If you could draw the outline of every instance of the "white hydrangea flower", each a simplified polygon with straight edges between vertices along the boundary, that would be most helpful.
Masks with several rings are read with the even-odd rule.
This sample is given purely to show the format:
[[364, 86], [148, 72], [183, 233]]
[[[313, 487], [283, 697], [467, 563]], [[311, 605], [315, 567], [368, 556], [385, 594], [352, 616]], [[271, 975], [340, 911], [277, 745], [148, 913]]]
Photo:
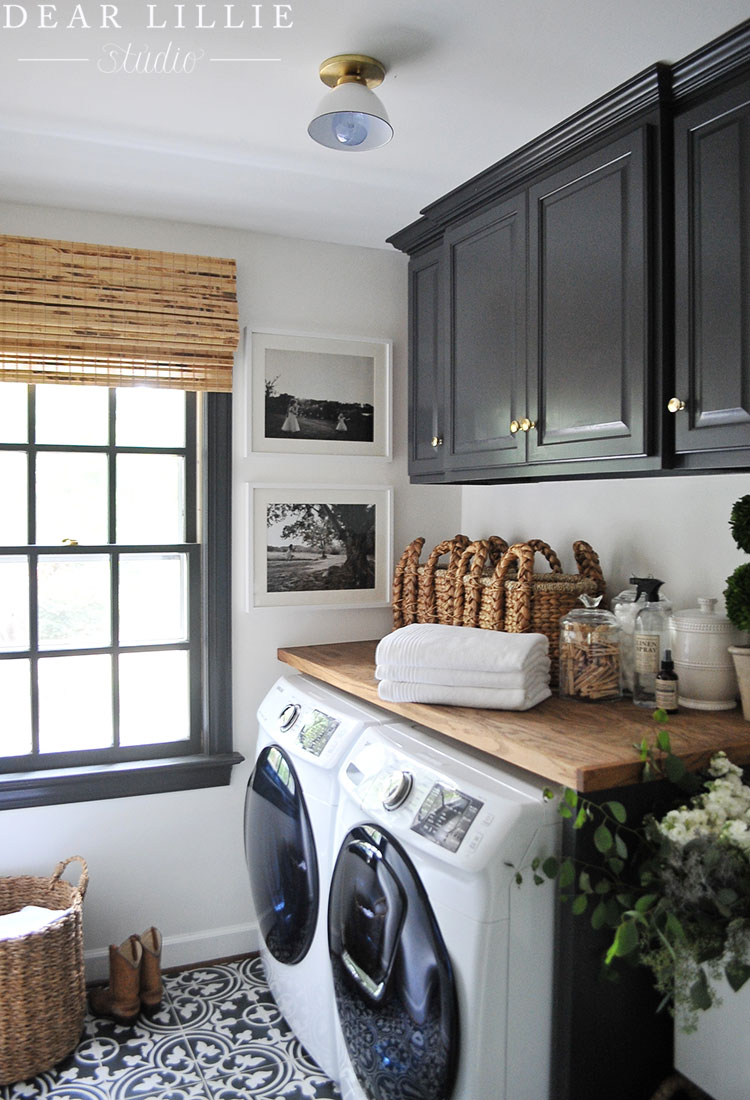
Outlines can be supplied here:
[[750, 852], [750, 828], [747, 822], [735, 820], [727, 822], [724, 826], [721, 833], [721, 838], [746, 853]]
[[740, 768], [729, 760], [723, 750], [714, 754], [709, 764], [708, 770], [709, 774], [715, 777], [720, 777], [732, 774], [741, 778], [742, 772]]

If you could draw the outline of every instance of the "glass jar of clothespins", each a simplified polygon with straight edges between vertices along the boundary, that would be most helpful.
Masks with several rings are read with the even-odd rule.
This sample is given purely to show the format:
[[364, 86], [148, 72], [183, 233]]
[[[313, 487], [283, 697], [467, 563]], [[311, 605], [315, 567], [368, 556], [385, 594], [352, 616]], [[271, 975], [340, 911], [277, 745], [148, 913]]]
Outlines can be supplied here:
[[621, 677], [621, 628], [615, 616], [599, 606], [602, 596], [593, 597], [583, 593], [579, 599], [583, 606], [574, 608], [561, 619], [560, 634], [560, 661], [559, 690], [560, 696], [586, 701], [596, 702], [620, 699], [622, 694]]

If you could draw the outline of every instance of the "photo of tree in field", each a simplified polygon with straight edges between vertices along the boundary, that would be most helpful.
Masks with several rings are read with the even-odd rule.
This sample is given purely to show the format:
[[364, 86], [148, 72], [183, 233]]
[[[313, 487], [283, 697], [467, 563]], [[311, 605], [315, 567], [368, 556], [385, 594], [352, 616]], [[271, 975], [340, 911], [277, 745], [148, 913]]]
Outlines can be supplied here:
[[374, 414], [375, 364], [372, 356], [287, 349], [267, 348], [265, 356], [265, 437], [292, 440], [326, 440], [333, 443], [372, 442], [374, 438]]
[[316, 503], [271, 503], [266, 506], [266, 592], [375, 589], [375, 504]]

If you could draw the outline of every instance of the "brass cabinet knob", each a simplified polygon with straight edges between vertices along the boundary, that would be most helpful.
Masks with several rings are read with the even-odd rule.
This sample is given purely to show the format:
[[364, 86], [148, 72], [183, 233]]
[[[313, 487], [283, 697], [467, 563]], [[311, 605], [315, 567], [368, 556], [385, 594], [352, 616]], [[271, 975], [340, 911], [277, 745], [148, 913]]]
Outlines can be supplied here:
[[513, 420], [510, 425], [510, 432], [515, 435], [520, 431], [527, 432], [535, 427], [535, 423], [525, 416], [522, 420]]
[[672, 397], [668, 402], [667, 407], [669, 412], [673, 414], [682, 411], [686, 408], [686, 402], [676, 397]]
[[431, 447], [436, 448], [443, 445], [443, 441], [442, 437], [437, 436], [433, 436], [431, 442]]

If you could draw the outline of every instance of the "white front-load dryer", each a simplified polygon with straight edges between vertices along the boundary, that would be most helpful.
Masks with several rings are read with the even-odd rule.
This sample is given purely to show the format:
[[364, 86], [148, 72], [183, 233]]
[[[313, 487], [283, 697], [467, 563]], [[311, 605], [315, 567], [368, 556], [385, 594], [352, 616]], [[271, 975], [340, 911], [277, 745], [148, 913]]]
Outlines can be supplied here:
[[247, 787], [244, 812], [245, 850], [253, 899], [261, 934], [261, 952], [269, 987], [280, 1009], [302, 1045], [329, 1077], [337, 1080], [338, 1062], [335, 1035], [335, 1006], [328, 954], [326, 918], [332, 863], [333, 826], [339, 791], [338, 772], [345, 754], [366, 727], [386, 716], [345, 694], [300, 674], [280, 676], [258, 708], [258, 737], [254, 769]]
[[546, 1100], [549, 1096], [555, 889], [552, 883], [536, 887], [528, 873], [519, 887], [515, 871], [536, 854], [546, 856], [559, 850], [560, 818], [543, 796], [543, 784], [519, 769], [484, 763], [419, 727], [395, 723], [367, 730], [348, 754], [340, 772], [341, 792], [335, 830], [337, 853], [329, 900], [329, 943], [339, 1026], [339, 1083], [344, 1100]]

